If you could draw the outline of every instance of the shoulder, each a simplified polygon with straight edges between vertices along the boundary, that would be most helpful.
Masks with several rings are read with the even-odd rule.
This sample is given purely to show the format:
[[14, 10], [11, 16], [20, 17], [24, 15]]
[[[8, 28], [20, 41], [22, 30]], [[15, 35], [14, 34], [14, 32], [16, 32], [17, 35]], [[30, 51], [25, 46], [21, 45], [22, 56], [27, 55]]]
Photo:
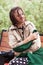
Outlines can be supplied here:
[[25, 22], [26, 25], [30, 31], [30, 32], [34, 32], [32, 31], [37, 30], [35, 26], [32, 22], [28, 21]]
[[12, 31], [16, 29], [16, 27], [12, 25], [9, 27], [9, 31]]
[[32, 23], [34, 22], [29, 21], [25, 21], [25, 25], [28, 26], [34, 27], [36, 26]]
[[15, 26], [11, 25], [8, 30], [9, 35], [14, 35], [12, 34], [16, 33], [16, 29]]

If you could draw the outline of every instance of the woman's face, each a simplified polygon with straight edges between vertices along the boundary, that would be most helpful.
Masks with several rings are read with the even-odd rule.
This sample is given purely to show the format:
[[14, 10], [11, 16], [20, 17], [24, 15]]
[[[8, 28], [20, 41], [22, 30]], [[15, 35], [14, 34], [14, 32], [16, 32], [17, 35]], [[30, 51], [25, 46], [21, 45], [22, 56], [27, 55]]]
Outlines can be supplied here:
[[20, 23], [24, 23], [25, 21], [25, 16], [22, 10], [18, 9], [20, 10], [16, 10], [14, 14], [14, 15], [16, 19], [18, 24]]

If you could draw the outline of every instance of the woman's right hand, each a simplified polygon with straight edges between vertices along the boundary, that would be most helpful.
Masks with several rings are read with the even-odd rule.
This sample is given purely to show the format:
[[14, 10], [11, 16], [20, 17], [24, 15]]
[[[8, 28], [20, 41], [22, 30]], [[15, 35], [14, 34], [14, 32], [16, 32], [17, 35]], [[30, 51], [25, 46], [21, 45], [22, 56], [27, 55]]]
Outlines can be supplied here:
[[36, 33], [30, 33], [30, 36], [31, 40], [34, 40], [38, 38], [38, 32], [34, 32]]
[[25, 44], [28, 42], [32, 40], [34, 40], [38, 38], [38, 32], [34, 32], [36, 33], [30, 33], [30, 35], [23, 41], [21, 42]]

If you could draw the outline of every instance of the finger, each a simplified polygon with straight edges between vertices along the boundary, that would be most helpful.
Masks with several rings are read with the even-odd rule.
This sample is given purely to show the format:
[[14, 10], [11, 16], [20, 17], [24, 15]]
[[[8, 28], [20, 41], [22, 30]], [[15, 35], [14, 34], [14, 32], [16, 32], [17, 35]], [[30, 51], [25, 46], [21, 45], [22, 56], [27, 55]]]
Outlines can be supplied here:
[[36, 34], [38, 35], [38, 31]]

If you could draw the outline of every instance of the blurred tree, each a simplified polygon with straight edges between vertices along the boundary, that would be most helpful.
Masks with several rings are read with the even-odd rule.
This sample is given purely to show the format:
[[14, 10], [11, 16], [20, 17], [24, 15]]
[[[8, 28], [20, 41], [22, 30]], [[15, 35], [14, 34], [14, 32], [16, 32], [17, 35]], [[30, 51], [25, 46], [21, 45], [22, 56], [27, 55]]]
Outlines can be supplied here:
[[5, 0], [0, 0], [0, 31], [1, 33], [2, 29], [8, 29], [10, 23], [9, 20], [10, 22], [9, 15], [9, 11], [13, 6], [14, 5], [13, 2], [14, 1], [8, 0], [9, 1]]
[[[35, 24], [37, 28], [40, 33], [43, 33], [43, 0], [0, 0], [0, 31], [1, 33], [2, 29], [8, 29], [11, 24], [9, 17], [9, 12], [12, 7], [19, 6], [24, 10], [27, 20], [31, 21]], [[10, 24], [10, 25], [9, 26], [9, 24]]]

